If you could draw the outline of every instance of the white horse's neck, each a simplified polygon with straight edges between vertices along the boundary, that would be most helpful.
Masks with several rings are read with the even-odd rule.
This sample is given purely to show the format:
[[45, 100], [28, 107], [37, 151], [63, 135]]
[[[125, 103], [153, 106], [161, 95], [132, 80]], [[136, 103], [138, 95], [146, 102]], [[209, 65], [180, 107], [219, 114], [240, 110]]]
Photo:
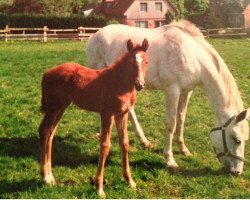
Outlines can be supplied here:
[[[229, 118], [243, 110], [243, 103], [236, 83], [234, 79], [223, 60], [220, 58], [218, 58], [217, 68], [213, 68], [207, 70], [203, 78], [203, 86], [208, 96], [215, 114], [216, 118], [216, 126], [220, 126], [224, 124]], [[216, 66], [211, 66], [214, 67]]]

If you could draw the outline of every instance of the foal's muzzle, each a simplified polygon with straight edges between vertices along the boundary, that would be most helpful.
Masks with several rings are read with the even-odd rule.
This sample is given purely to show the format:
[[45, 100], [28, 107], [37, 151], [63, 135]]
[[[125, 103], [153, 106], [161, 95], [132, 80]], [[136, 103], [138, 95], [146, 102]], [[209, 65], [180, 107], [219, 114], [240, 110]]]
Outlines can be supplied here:
[[137, 91], [141, 91], [144, 87], [145, 88], [146, 85], [145, 82], [144, 82], [137, 80], [135, 83], [135, 87]]

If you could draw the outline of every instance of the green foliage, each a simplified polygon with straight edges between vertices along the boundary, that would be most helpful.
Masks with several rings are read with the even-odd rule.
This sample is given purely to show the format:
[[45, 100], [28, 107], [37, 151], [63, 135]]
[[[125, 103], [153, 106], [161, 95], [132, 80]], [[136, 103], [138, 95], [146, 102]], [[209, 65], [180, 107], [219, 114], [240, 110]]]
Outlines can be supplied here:
[[0, 28], [4, 28], [7, 24], [10, 27], [18, 27], [31, 28], [47, 26], [49, 28], [77, 28], [81, 26], [88, 27], [102, 27], [108, 24], [106, 18], [99, 16], [94, 15], [85, 17], [81, 15], [65, 16], [50, 16], [26, 14], [15, 14], [8, 17], [8, 16], [4, 14], [0, 15]]
[[11, 9], [11, 13], [32, 13], [41, 14], [43, 10], [43, 8], [41, 4], [36, 0], [14, 0], [13, 4], [12, 5], [10, 11]]
[[180, 15], [176, 16], [176, 20], [177, 19], [185, 18], [187, 10], [186, 11], [185, 4], [185, 0], [172, 0], [173, 3], [177, 8], [179, 12], [179, 14]]
[[6, 14], [0, 14], [0, 29], [4, 29], [7, 24], [8, 24], [9, 20], [9, 16]]
[[64, 16], [68, 16], [74, 14], [81, 14], [81, 10], [84, 5], [88, 3], [95, 3], [99, 0], [55, 0], [57, 1], [51, 0], [0, 0], [0, 12], [11, 13], [32, 13], [49, 15]]
[[[42, 183], [39, 170], [40, 158], [40, 152], [38, 136], [38, 128], [43, 115], [39, 112], [41, 93], [41, 88], [40, 84], [42, 75], [47, 69], [65, 62], [77, 62], [87, 66], [85, 51], [85, 43], [68, 41], [55, 42], [51, 41], [47, 43], [39, 42], [24, 42], [10, 41], [6, 43], [0, 41], [0, 172], [0, 199], [36, 199], [40, 198], [45, 199], [59, 198], [68, 199], [82, 198], [93, 199], [98, 198], [95, 189], [90, 180], [96, 174], [99, 154], [99, 140], [94, 133], [99, 132], [100, 124], [100, 119], [98, 114], [82, 111], [74, 106], [68, 108], [59, 124], [55, 137], [53, 148], [53, 173], [58, 183], [54, 186], [47, 186]], [[130, 151], [130, 162], [132, 174], [139, 189], [135, 192], [130, 189], [122, 177], [121, 159], [116, 130], [113, 129], [111, 151], [106, 163], [105, 178], [109, 181], [104, 187], [107, 197], [111, 199], [115, 198], [152, 199], [180, 198], [193, 199], [248, 199], [250, 192], [250, 163], [246, 161], [244, 172], [240, 177], [228, 176], [222, 169], [213, 151], [209, 138], [209, 131], [214, 125], [214, 115], [204, 92], [197, 88], [192, 96], [189, 104], [185, 126], [185, 141], [193, 155], [192, 157], [184, 157], [178, 153], [178, 146], [174, 143], [175, 157], [181, 168], [176, 172], [172, 172], [167, 169], [162, 153], [165, 142], [165, 118], [164, 95], [162, 91], [156, 90], [146, 90], [138, 93], [138, 99], [135, 108], [142, 126], [146, 134], [155, 146], [150, 150], [142, 148], [129, 123]], [[229, 68], [236, 80], [242, 95], [246, 107], [250, 107], [250, 84], [249, 80], [250, 68], [249, 53], [250, 41], [246, 39], [237, 40], [221, 39], [210, 40], [225, 60]], [[247, 159], [250, 155], [250, 146], [247, 142], [245, 153]]]
[[114, 19], [112, 19], [108, 21], [107, 24], [107, 25], [114, 24], [120, 24], [120, 22]]
[[0, 5], [5, 4], [11, 5], [12, 4], [14, 0], [0, 0]]
[[207, 22], [208, 22], [207, 26], [211, 28], [234, 27], [239, 27], [243, 26], [244, 22], [242, 13], [245, 6], [245, 4], [243, 0], [211, 0], [210, 8], [209, 9], [205, 17]]
[[210, 0], [185, 0], [185, 8], [187, 9], [188, 15], [189, 16], [202, 14], [206, 12], [209, 6]]

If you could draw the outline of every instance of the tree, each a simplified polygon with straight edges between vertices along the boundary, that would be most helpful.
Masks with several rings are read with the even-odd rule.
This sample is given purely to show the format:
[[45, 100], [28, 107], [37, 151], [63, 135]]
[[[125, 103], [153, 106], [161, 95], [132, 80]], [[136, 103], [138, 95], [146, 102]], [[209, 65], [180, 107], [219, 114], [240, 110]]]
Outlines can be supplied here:
[[205, 13], [207, 10], [209, 6], [210, 0], [171, 0], [175, 5], [178, 9], [180, 13], [181, 14], [177, 17], [180, 18], [187, 18], [189, 16], [195, 15], [199, 15]]
[[36, 0], [14, 0], [14, 1], [11, 7], [11, 13], [34, 13], [39, 14], [43, 13], [43, 6]]
[[44, 7], [44, 10], [45, 14], [52, 15], [50, 14], [61, 16], [67, 16], [73, 14], [77, 14], [81, 13], [81, 10], [84, 5], [88, 3], [94, 3], [98, 1], [99, 0], [39, 0]]
[[100, 0], [0, 0], [0, 12], [13, 13], [37, 13], [41, 14], [42, 13], [48, 15], [67, 16], [73, 14], [77, 14], [81, 13], [82, 8], [85, 4], [90, 3], [95, 3], [99, 1]]
[[198, 15], [202, 14], [206, 12], [209, 6], [210, 0], [185, 0], [185, 3], [184, 4], [187, 11], [187, 15], [190, 16], [194, 15]]

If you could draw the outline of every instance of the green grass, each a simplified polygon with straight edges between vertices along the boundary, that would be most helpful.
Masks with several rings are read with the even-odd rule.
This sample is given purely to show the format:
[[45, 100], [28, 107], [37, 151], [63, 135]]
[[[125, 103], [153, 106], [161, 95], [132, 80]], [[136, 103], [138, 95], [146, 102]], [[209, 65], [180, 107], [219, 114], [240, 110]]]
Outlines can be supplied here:
[[[0, 198], [98, 198], [95, 189], [90, 180], [96, 174], [99, 151], [99, 142], [95, 135], [100, 129], [100, 120], [97, 114], [79, 110], [75, 106], [71, 106], [66, 112], [58, 127], [53, 146], [53, 171], [58, 185], [51, 187], [43, 184], [40, 178], [39, 165], [40, 153], [38, 137], [38, 127], [43, 115], [39, 112], [41, 94], [40, 81], [45, 70], [61, 63], [72, 61], [86, 65], [86, 57], [84, 53], [85, 44], [80, 42], [63, 41], [46, 43], [36, 42], [0, 42]], [[112, 146], [105, 170], [105, 177], [108, 181], [104, 188], [107, 198], [250, 198], [250, 163], [246, 162], [244, 173], [239, 177], [227, 175], [222, 169], [213, 152], [209, 137], [209, 131], [214, 125], [214, 115], [204, 92], [197, 88], [194, 92], [189, 105], [185, 129], [186, 144], [194, 156], [186, 158], [175, 152], [176, 160], [182, 168], [177, 172], [170, 172], [167, 168], [162, 154], [165, 138], [165, 118], [164, 97], [162, 91], [144, 91], [138, 94], [136, 110], [140, 122], [148, 138], [155, 144], [155, 148], [151, 150], [143, 149], [129, 124], [130, 142], [131, 146], [130, 159], [132, 174], [139, 189], [135, 192], [130, 189], [122, 177], [120, 149], [117, 140], [117, 134], [114, 127], [112, 137]], [[210, 41], [220, 53], [227, 63], [239, 86], [246, 107], [250, 107], [250, 59], [249, 55], [250, 41], [246, 39], [234, 40], [227, 39], [223, 40], [214, 39]], [[245, 157], [250, 159], [250, 148], [247, 143]], [[175, 144], [174, 151], [178, 150]]]

